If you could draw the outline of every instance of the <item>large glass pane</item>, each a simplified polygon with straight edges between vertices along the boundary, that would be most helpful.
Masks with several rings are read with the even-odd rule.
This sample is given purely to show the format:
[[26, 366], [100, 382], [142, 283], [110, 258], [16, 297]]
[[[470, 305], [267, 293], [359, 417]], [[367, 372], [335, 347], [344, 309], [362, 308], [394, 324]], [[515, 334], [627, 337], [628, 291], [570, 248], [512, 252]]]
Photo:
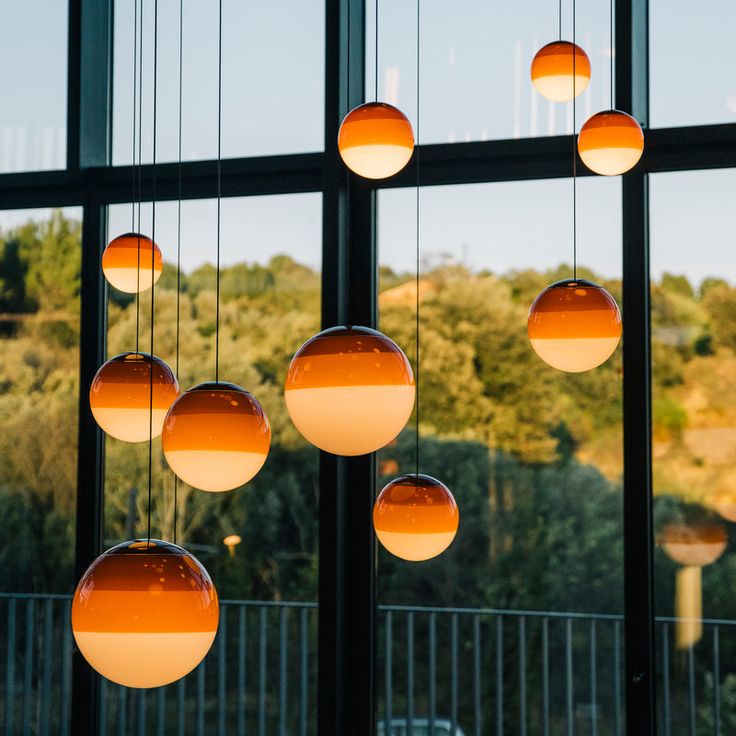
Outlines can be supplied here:
[[[545, 44], [559, 39], [558, 3], [544, 0], [522, 3], [493, 4], [479, 0], [462, 3], [462, 12], [452, 3], [431, 0], [421, 4], [421, 99], [419, 140], [423, 143], [443, 143], [569, 134], [572, 129], [572, 104], [549, 102], [535, 91], [530, 78], [530, 65], [535, 54]], [[416, 70], [417, 42], [416, 3], [379, 2], [379, 50], [379, 99], [399, 106], [416, 127]], [[610, 40], [609, 8], [608, 3], [577, 3], [576, 40], [587, 52], [592, 65], [592, 78], [587, 90], [577, 98], [577, 128], [592, 114], [610, 107]], [[367, 2], [366, 99], [374, 100], [375, 72], [375, 4]], [[563, 39], [572, 39], [572, 3], [562, 2]]]
[[[377, 714], [380, 734], [426, 733], [432, 721], [435, 733], [545, 733], [585, 732], [620, 733], [622, 710], [622, 442], [620, 350], [597, 370], [579, 374], [560, 373], [540, 361], [526, 337], [528, 307], [541, 288], [572, 273], [572, 181], [552, 181], [428, 188], [421, 191], [420, 371], [419, 470], [442, 479], [454, 493], [460, 509], [460, 527], [452, 546], [440, 557], [421, 563], [405, 562], [379, 550], [380, 651]], [[380, 326], [415, 359], [415, 190], [381, 192], [379, 200]], [[620, 183], [599, 177], [579, 182], [578, 233], [579, 275], [595, 279], [619, 298], [621, 273]], [[411, 421], [395, 442], [380, 453], [379, 488], [395, 476], [416, 471], [415, 426]]]
[[0, 45], [0, 66], [3, 70], [3, 101], [0, 116], [0, 173], [34, 170], [60, 169], [66, 165], [67, 53], [68, 0], [28, 0], [24, 2], [5, 2], [0, 5], [0, 26], [3, 30], [3, 41]]
[[652, 305], [654, 508], [658, 548], [656, 552], [656, 596], [659, 679], [660, 729], [661, 734], [728, 733], [736, 727], [736, 672], [733, 653], [736, 646], [736, 608], [731, 591], [736, 570], [732, 541], [736, 516], [736, 420], [733, 397], [736, 387], [736, 282], [734, 278], [734, 256], [728, 235], [734, 228], [734, 214], [727, 194], [736, 184], [736, 170], [655, 175], [651, 181]]
[[[323, 149], [324, 64], [324, 0], [292, 0], [276, 3], [246, 3], [223, 0], [222, 73], [222, 156], [235, 157], [315, 151]], [[182, 157], [187, 160], [215, 158], [217, 153], [218, 83], [218, 1], [183, 2], [182, 61]], [[158, 45], [157, 160], [172, 161], [178, 159], [180, 3], [159, 3]], [[113, 164], [130, 164], [133, 155], [134, 25], [136, 2], [115, 4]], [[143, 7], [143, 62], [142, 159], [149, 162], [152, 156], [153, 54], [153, 2], [142, 3]]]
[[650, 125], [659, 127], [732, 122], [736, 121], [736, 83], [728, 70], [733, 66], [732, 40], [736, 27], [736, 6], [728, 0], [710, 0], [704, 3], [692, 3], [685, 0], [650, 0], [650, 55]]
[[[160, 438], [153, 442], [152, 536], [178, 540], [208, 568], [221, 599], [220, 632], [205, 662], [182, 682], [147, 697], [153, 702], [165, 698], [165, 718], [172, 729], [183, 728], [187, 720], [222, 723], [223, 733], [235, 732], [240, 726], [253, 733], [261, 722], [267, 732], [316, 733], [316, 649], [318, 452], [300, 437], [288, 418], [283, 399], [283, 383], [290, 358], [300, 344], [320, 328], [321, 196], [301, 195], [224, 199], [222, 205], [220, 349], [220, 380], [236, 383], [251, 391], [262, 404], [272, 424], [272, 446], [266, 465], [247, 486], [225, 493], [206, 493], [179, 482], [175, 513], [174, 477], [162, 456]], [[182, 389], [214, 379], [216, 319], [216, 200], [183, 202], [181, 212], [181, 291], [179, 297], [180, 329], [178, 376]], [[146, 533], [148, 510], [148, 443], [130, 444], [108, 438], [106, 445], [105, 500], [105, 545]], [[155, 238], [163, 250], [164, 270], [155, 292], [154, 353], [176, 370], [177, 250], [177, 203], [157, 204]], [[136, 349], [136, 301], [110, 288], [108, 292], [108, 355]], [[161, 719], [154, 707], [147, 710], [144, 696], [107, 683], [104, 717], [109, 724]], [[131, 205], [110, 207], [110, 236], [130, 230]], [[140, 348], [150, 350], [150, 291], [140, 299]], [[142, 230], [151, 234], [151, 204], [142, 206]]]
[[6, 733], [69, 733], [72, 639], [69, 624], [71, 596], [75, 586], [74, 574], [79, 348], [79, 310], [81, 213], [80, 209], [0, 212], [0, 464], [0, 619], [3, 623], [0, 639], [0, 699]]

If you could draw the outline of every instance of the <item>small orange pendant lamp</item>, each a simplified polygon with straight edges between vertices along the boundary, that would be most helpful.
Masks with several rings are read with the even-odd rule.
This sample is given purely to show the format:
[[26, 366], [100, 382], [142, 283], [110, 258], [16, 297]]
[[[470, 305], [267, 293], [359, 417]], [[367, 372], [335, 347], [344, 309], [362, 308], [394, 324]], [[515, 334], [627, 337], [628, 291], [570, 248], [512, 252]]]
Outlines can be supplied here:
[[353, 326], [329, 328], [317, 334], [300, 347], [292, 359], [285, 382], [285, 399], [288, 412], [297, 429], [310, 442], [321, 449], [338, 455], [351, 456], [366, 454], [378, 450], [396, 437], [408, 421], [414, 405], [415, 387], [411, 366], [402, 350], [390, 339], [378, 331], [365, 327]]
[[398, 108], [383, 102], [370, 102], [357, 107], [349, 112], [342, 122], [338, 136], [338, 147], [342, 160], [351, 171], [365, 178], [372, 179], [383, 179], [394, 175], [403, 169], [411, 158], [414, 147], [414, 137], [410, 121]]
[[115, 237], [106, 247], [102, 256], [102, 269], [106, 279], [112, 286], [121, 291], [128, 293], [139, 293], [148, 290], [160, 278], [163, 268], [163, 260], [160, 248], [152, 239], [144, 235], [131, 232]]
[[576, 44], [561, 40], [549, 43], [542, 47], [533, 58], [531, 66], [531, 80], [537, 92], [547, 99], [556, 102], [566, 102], [570, 101], [582, 93], [588, 86], [591, 76], [591, 66], [589, 58], [584, 50]]
[[235, 384], [210, 382], [197, 385], [182, 394], [171, 407], [165, 419], [162, 436], [163, 451], [169, 466], [182, 481], [200, 490], [214, 492], [225, 491], [240, 487], [252, 479], [263, 467], [270, 449], [271, 433], [268, 417], [254, 396]]
[[575, 373], [590, 370], [604, 363], [615, 351], [622, 333], [622, 322], [620, 312], [615, 300], [603, 287], [583, 279], [571, 279], [556, 282], [541, 292], [532, 304], [528, 319], [528, 337], [535, 352], [547, 364], [562, 371]]
[[159, 358], [143, 352], [126, 352], [111, 358], [99, 368], [92, 382], [89, 393], [90, 406], [96, 422], [110, 436], [126, 442], [141, 442], [160, 436], [166, 412], [179, 394], [178, 382], [169, 366]]
[[455, 537], [459, 523], [459, 511], [451, 491], [439, 480], [424, 474], [410, 474], [394, 479], [384, 487], [374, 505], [373, 516], [374, 529], [381, 544], [395, 556], [408, 561], [423, 561], [437, 556], [447, 549]]
[[620, 175], [632, 169], [641, 158], [644, 148], [644, 134], [636, 119], [624, 112], [617, 110], [609, 110], [595, 114], [586, 121], [578, 135], [578, 149], [581, 159], [590, 170], [598, 174], [609, 176]]
[[99, 556], [84, 573], [74, 593], [71, 613], [74, 638], [83, 656], [98, 673], [115, 683], [128, 687], [143, 688], [159, 687], [178, 680], [196, 667], [209, 651], [217, 632], [219, 621], [219, 607], [217, 593], [207, 571], [195, 557], [178, 545], [155, 539], [138, 539], [119, 544]]

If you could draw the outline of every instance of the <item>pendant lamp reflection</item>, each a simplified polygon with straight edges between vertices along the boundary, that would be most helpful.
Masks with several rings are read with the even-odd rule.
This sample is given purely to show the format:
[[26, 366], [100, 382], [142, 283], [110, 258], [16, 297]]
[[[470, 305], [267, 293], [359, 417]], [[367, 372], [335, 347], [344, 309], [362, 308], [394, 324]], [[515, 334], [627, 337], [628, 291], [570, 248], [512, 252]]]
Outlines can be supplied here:
[[459, 511], [452, 493], [441, 481], [424, 474], [410, 474], [394, 479], [384, 487], [374, 505], [373, 518], [375, 532], [382, 545], [395, 556], [408, 561], [421, 561], [430, 559], [442, 553], [452, 542], [459, 526]]
[[108, 282], [118, 290], [128, 293], [139, 293], [150, 289], [160, 278], [163, 268], [163, 260], [161, 251], [158, 245], [149, 237], [135, 233], [126, 233], [115, 238], [106, 246], [102, 258], [102, 270]]
[[123, 542], [104, 553], [91, 564], [79, 582], [72, 602], [72, 628], [77, 645], [88, 663], [104, 677], [125, 687], [146, 688], [162, 686], [178, 680], [197, 666], [209, 651], [218, 629], [219, 609], [217, 593], [207, 572], [197, 559], [181, 547], [164, 541], [152, 539]]
[[644, 134], [639, 124], [632, 116], [617, 110], [609, 110], [595, 114], [585, 122], [578, 136], [578, 150], [583, 163], [592, 171], [600, 175], [613, 176], [622, 174], [633, 168], [642, 156], [644, 145]]
[[321, 449], [338, 455], [351, 456], [366, 454], [378, 450], [396, 437], [408, 421], [414, 405], [415, 387], [411, 366], [401, 349], [390, 339], [378, 331], [364, 327], [335, 327], [322, 331], [302, 345], [291, 361], [285, 384], [285, 398], [288, 412], [297, 429], [309, 441]]
[[227, 491], [240, 487], [252, 479], [264, 465], [270, 448], [271, 432], [268, 419], [262, 407], [254, 396], [235, 384], [220, 382], [210, 382], [197, 385], [184, 393], [173, 403], [165, 419], [162, 436], [162, 444], [165, 457], [173, 472], [183, 481], [197, 489], [213, 492]]
[[538, 295], [531, 307], [528, 319], [528, 336], [534, 350], [543, 361], [558, 370], [575, 373], [590, 370], [604, 363], [614, 352], [619, 342], [622, 330], [621, 315], [615, 300], [604, 288], [584, 279], [559, 281], [549, 286]]
[[411, 124], [408, 119], [398, 108], [384, 102], [370, 102], [353, 109], [343, 120], [338, 133], [338, 148], [343, 161], [350, 170], [363, 177], [370, 179], [383, 179], [394, 175], [404, 168], [412, 156], [414, 145], [414, 137]]
[[589, 84], [591, 73], [590, 61], [585, 51], [577, 45], [566, 41], [556, 41], [546, 45], [537, 52], [531, 64], [531, 79], [537, 91], [545, 98], [557, 102], [568, 102], [583, 92]]
[[[111, 358], [99, 368], [92, 382], [89, 393], [90, 406], [94, 417], [101, 428], [111, 437], [128, 442], [141, 442], [160, 436], [166, 412], [179, 394], [179, 387], [175, 376], [167, 364], [156, 356], [140, 352], [127, 352]], [[151, 368], [153, 368], [153, 390], [151, 393]]]

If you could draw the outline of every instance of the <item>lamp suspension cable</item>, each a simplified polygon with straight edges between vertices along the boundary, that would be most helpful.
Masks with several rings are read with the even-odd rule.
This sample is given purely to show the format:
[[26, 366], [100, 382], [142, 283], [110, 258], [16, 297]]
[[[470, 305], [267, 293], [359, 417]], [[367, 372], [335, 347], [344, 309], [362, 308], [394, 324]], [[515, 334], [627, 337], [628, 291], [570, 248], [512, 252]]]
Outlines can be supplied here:
[[131, 225], [131, 232], [135, 232], [137, 191], [136, 154], [136, 136], [137, 114], [137, 78], [138, 56], [138, 0], [134, 0], [133, 46], [132, 87], [132, 124], [131, 128], [132, 150], [131, 162], [132, 174]]
[[[154, 353], [155, 293], [154, 273], [155, 251], [152, 247], [151, 252], [151, 277], [152, 281], [151, 290], [150, 359], [149, 370], [149, 430], [148, 453], [148, 502], [147, 525], [147, 538], [150, 546], [151, 534], [152, 475], [153, 437], [153, 401], [154, 367], [153, 357]], [[152, 227], [151, 238], [155, 244], [156, 224], [156, 184], [157, 124], [157, 74], [158, 52], [158, 0], [154, 0], [154, 43], [153, 66], [153, 110], [152, 117], [153, 121], [152, 142]]]
[[215, 346], [215, 382], [219, 384], [219, 343], [220, 321], [220, 265], [221, 233], [221, 200], [222, 178], [221, 148], [222, 138], [222, 22], [223, 2], [219, 0], [218, 29], [218, 118], [217, 141], [217, 225], [216, 246], [217, 250], [216, 257], [216, 319]]
[[[180, 320], [181, 282], [181, 221], [182, 199], [182, 121], [183, 87], [183, 0], [179, 1], [179, 28], [178, 71], [179, 75], [178, 84], [178, 161], [177, 184], [178, 193], [177, 216], [177, 276], [175, 346], [175, 374], [179, 380], [180, 358]], [[178, 514], [178, 476], [172, 471], [174, 482], [173, 538], [173, 543], [177, 544]]]
[[[143, 104], [142, 81], [143, 58], [144, 0], [140, 0], [139, 26], [137, 37], [137, 42], [139, 46], [138, 57], [138, 69], [134, 71], [134, 81], [137, 73], [137, 82], [138, 104], [137, 108], [138, 122], [138, 162], [137, 173], [135, 166], [135, 150], [133, 158], [133, 165], [134, 181], [137, 175], [138, 184], [137, 201], [137, 225], [132, 229], [137, 235], [137, 261], [135, 305], [136, 313], [136, 355], [139, 351], [140, 315], [140, 281], [141, 259], [141, 217], [142, 195], [142, 110]], [[134, 123], [134, 137], [135, 135], [135, 121]], [[135, 93], [135, 80], [134, 82], [134, 95]], [[133, 205], [135, 209], [135, 199]]]
[[417, 54], [416, 63], [416, 140], [417, 144], [415, 149], [416, 161], [416, 306], [416, 375], [415, 379], [416, 403], [416, 474], [419, 475], [420, 457], [420, 265], [420, 176], [419, 155], [420, 151], [419, 142], [420, 98], [420, 35], [421, 27], [420, 4], [421, 0], [417, 0], [416, 5], [417, 24], [416, 35]]
[[375, 0], [375, 101], [378, 102], [379, 80], [379, 0]]
[[572, 110], [572, 173], [573, 195], [573, 279], [577, 281], [577, 219], [576, 215], [577, 201], [576, 181], [577, 177], [577, 149], [576, 126], [576, 99], [575, 95], [576, 77], [576, 55], [575, 51], [576, 37], [576, 1], [572, 0], [572, 32], [573, 54], [573, 68], [572, 83], [573, 87]]
[[558, 7], [558, 37], [561, 42], [562, 40], [562, 0], [559, 0]]
[[615, 110], [614, 101], [614, 21], [614, 0], [610, 0], [610, 109]]

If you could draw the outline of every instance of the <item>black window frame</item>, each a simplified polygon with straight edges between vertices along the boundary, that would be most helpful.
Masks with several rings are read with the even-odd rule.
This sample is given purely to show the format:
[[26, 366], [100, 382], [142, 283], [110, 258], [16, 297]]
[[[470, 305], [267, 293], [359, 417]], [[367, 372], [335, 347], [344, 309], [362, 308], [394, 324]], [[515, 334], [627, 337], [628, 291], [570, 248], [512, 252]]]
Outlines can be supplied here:
[[[416, 155], [421, 157], [421, 186], [426, 186], [570, 177], [571, 136], [423, 145], [404, 171], [387, 182], [366, 182], [346, 172], [337, 152], [337, 128], [346, 111], [364, 100], [365, 0], [325, 0], [325, 137], [324, 152], [228, 159], [222, 161], [222, 193], [224, 197], [317, 192], [323, 195], [322, 323], [325, 327], [340, 323], [377, 324], [376, 194], [379, 189], [416, 185]], [[656, 666], [654, 641], [648, 207], [649, 173], [736, 167], [736, 124], [715, 124], [647, 130], [645, 155], [634, 171], [622, 176], [624, 356], [624, 530], [626, 735], [656, 735]], [[69, 0], [67, 124], [67, 164], [64, 170], [0, 174], [0, 209], [76, 206], [83, 207], [80, 348], [80, 388], [88, 385], [105, 356], [106, 302], [99, 262], [107, 231], [107, 205], [129, 201], [132, 166], [111, 166], [113, 1]], [[320, 463], [319, 736], [367, 736], [375, 732], [375, 601], [376, 551], [370, 518], [375, 490], [375, 457], [341, 458], [322, 453]], [[76, 573], [78, 577], [102, 549], [103, 437], [92, 417], [84, 390], [80, 390], [76, 538]], [[633, 114], [648, 127], [648, 0], [618, 0], [616, 10], [616, 106]], [[76, 651], [73, 676], [72, 733], [80, 736], [97, 733], [98, 715], [97, 677]], [[217, 161], [206, 160], [183, 163], [182, 193], [185, 200], [217, 196]], [[143, 199], [150, 199], [154, 184], [157, 201], [178, 197], [178, 164], [142, 166]]]

